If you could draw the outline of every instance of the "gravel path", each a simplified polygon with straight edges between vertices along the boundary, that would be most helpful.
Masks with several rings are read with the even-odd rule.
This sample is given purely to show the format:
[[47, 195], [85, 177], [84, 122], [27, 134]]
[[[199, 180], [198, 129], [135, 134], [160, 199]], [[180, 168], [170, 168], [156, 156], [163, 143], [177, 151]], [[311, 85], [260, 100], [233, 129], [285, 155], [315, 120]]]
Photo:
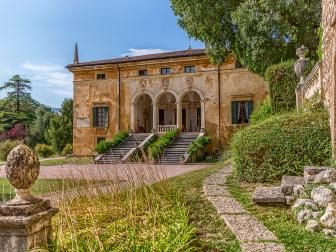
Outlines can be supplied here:
[[227, 187], [225, 185], [226, 179], [232, 172], [232, 168], [230, 165], [225, 167], [215, 174], [207, 178], [204, 183], [204, 191], [208, 199], [212, 203], [227, 225], [239, 240], [242, 251], [249, 252], [282, 252], [286, 250], [283, 245], [279, 243], [277, 237], [260, 222], [242, 207], [240, 203], [233, 198], [228, 191]]

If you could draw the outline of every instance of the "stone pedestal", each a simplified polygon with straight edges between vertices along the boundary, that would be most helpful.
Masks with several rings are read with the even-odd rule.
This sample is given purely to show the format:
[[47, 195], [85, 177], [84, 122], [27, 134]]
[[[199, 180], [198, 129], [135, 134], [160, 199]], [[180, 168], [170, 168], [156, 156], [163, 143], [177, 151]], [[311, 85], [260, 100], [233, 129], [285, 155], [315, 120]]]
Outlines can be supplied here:
[[42, 200], [39, 202], [27, 205], [13, 206], [4, 204], [0, 205], [0, 252], [23, 252], [28, 251], [34, 248], [47, 248], [49, 240], [51, 237], [51, 219], [58, 211], [58, 210], [50, 206], [50, 201]]

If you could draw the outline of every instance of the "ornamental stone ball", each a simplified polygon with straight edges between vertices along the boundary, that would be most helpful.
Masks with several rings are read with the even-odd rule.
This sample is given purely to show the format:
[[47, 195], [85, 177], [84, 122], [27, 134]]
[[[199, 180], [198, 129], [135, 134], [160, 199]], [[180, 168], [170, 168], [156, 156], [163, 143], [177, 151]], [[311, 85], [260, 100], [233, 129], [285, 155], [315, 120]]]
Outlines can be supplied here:
[[16, 190], [16, 198], [7, 204], [28, 204], [38, 200], [30, 194], [30, 188], [38, 178], [40, 169], [40, 164], [38, 158], [32, 150], [28, 146], [21, 144], [16, 147], [9, 153], [5, 167], [6, 176], [10, 183]]

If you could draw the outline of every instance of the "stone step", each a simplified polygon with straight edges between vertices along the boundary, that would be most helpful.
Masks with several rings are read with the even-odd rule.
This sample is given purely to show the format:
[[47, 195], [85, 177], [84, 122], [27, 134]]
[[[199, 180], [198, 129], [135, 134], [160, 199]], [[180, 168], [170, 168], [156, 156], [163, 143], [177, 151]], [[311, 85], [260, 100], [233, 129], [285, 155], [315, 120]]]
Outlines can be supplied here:
[[285, 195], [283, 193], [281, 187], [259, 187], [257, 188], [256, 188], [252, 198], [253, 202], [257, 204], [270, 205], [285, 205], [286, 203]]
[[329, 167], [323, 167], [309, 166], [305, 166], [304, 169], [304, 178], [306, 183], [310, 183], [314, 182], [315, 178], [320, 172], [330, 169]]
[[294, 186], [299, 185], [303, 185], [305, 184], [305, 180], [303, 176], [289, 176], [285, 175], [287, 176], [283, 176], [281, 182], [281, 190], [284, 195], [293, 195], [293, 190]]

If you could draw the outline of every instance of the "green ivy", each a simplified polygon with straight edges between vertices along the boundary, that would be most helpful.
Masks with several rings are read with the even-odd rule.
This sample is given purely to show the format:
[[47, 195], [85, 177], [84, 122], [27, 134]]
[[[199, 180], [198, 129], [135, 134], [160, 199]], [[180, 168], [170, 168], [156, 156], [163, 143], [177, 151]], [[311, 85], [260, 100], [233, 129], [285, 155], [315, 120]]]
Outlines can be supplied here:
[[206, 146], [206, 145], [210, 144], [211, 140], [211, 138], [207, 136], [201, 136], [194, 140], [190, 145], [187, 152], [191, 155], [196, 153], [201, 150], [204, 150]]
[[120, 131], [110, 140], [106, 141], [102, 141], [98, 144], [97, 144], [95, 149], [98, 154], [103, 154], [107, 152], [110, 149], [116, 146], [126, 139], [129, 135], [130, 134], [126, 131]]

